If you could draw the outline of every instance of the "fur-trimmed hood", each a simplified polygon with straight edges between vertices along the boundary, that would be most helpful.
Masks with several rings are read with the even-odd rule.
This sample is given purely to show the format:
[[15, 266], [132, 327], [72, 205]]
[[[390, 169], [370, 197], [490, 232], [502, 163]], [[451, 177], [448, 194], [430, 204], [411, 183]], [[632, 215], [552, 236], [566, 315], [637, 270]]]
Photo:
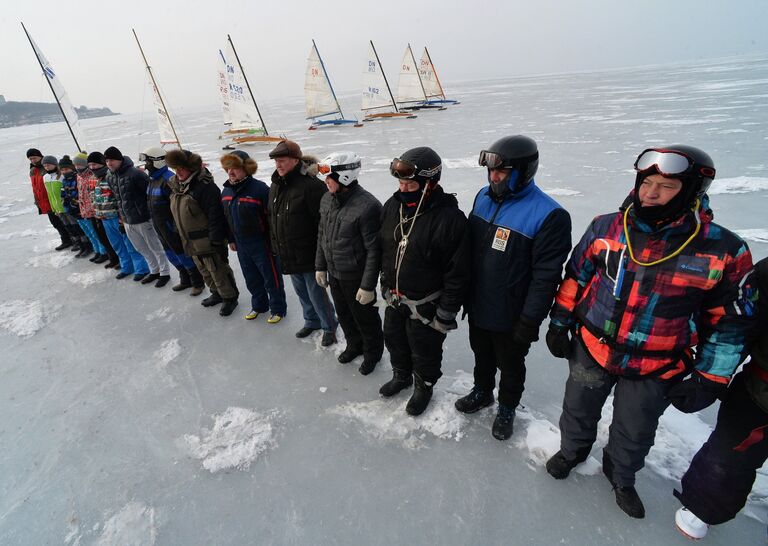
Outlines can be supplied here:
[[175, 170], [179, 167], [185, 168], [193, 172], [200, 171], [203, 165], [202, 159], [199, 155], [186, 150], [172, 150], [166, 153], [165, 158], [166, 163], [171, 169]]
[[231, 168], [240, 168], [245, 171], [246, 175], [250, 176], [256, 173], [258, 166], [256, 160], [250, 157], [244, 159], [238, 154], [231, 153], [225, 155], [220, 158], [220, 162], [224, 170], [226, 171]]
[[319, 160], [315, 156], [309, 155], [303, 155], [302, 159], [300, 160], [301, 170], [300, 169], [301, 174], [315, 177], [318, 172], [318, 164]]

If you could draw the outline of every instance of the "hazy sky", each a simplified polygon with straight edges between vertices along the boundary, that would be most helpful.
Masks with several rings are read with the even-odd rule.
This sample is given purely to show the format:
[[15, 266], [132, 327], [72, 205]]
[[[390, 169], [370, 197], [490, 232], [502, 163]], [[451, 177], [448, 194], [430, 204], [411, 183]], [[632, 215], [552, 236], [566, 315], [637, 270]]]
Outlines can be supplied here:
[[719, 1], [711, 0], [650, 0], [627, 2], [616, 0], [445, 1], [425, 0], [382, 0], [378, 2], [340, 0], [244, 1], [154, 0], [65, 2], [48, 0], [6, 0], [0, 14], [0, 92], [9, 100], [53, 101], [19, 22], [23, 21], [61, 79], [75, 105], [106, 106], [125, 113], [151, 108], [144, 68], [130, 29], [135, 28], [171, 109], [218, 105], [217, 76], [218, 52], [230, 33], [258, 100], [303, 93], [304, 69], [312, 38], [316, 40], [335, 87], [343, 93], [360, 89], [368, 39], [373, 39], [388, 77], [396, 82], [396, 71], [407, 42], [411, 43], [417, 58], [426, 43], [448, 92], [453, 81], [652, 64], [768, 52], [768, 3], [764, 0]]

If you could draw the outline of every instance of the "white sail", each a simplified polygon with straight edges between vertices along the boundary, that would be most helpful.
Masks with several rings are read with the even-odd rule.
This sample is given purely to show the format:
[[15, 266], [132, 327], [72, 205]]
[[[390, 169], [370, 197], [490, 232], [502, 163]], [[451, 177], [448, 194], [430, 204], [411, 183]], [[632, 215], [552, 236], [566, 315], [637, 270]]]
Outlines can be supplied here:
[[339, 113], [339, 109], [316, 47], [313, 43], [307, 63], [305, 82], [305, 95], [307, 118], [312, 118]]
[[409, 44], [406, 48], [401, 64], [397, 90], [397, 103], [420, 102], [427, 100], [423, 90], [418, 69], [415, 65], [412, 51]]
[[259, 115], [251, 96], [243, 74], [238, 63], [230, 42], [228, 42], [224, 58], [228, 85], [229, 101], [232, 130], [246, 130], [265, 135], [266, 131], [261, 122]]
[[79, 118], [61, 82], [50, 63], [30, 35], [29, 39], [34, 50], [41, 64], [45, 75], [50, 83], [55, 96], [67, 121], [72, 132], [73, 136], [80, 148], [85, 149], [86, 143], [81, 129], [79, 123]]
[[230, 125], [232, 121], [231, 118], [229, 98], [229, 87], [226, 74], [226, 63], [224, 59], [223, 53], [219, 50], [220, 57], [222, 61], [218, 70], [218, 79], [219, 91], [221, 100], [223, 120], [225, 125]]
[[372, 44], [369, 44], [369, 49], [367, 59], [367, 64], [363, 74], [362, 110], [369, 110], [378, 108], [393, 107], [392, 100], [385, 81], [382, 69], [379, 64]]
[[150, 78], [149, 84], [152, 88], [160, 137], [161, 144], [179, 144], [178, 140], [175, 135], [170, 119], [169, 115], [160, 96], [160, 91]]
[[420, 72], [422, 84], [427, 98], [440, 98], [445, 99], [445, 96], [437, 78], [436, 72], [426, 49], [425, 48], [420, 61]]

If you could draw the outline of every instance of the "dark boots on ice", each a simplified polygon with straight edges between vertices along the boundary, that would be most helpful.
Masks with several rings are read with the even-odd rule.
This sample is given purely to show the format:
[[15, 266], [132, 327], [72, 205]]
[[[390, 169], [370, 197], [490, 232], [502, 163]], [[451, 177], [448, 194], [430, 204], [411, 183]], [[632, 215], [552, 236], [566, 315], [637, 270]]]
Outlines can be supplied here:
[[61, 244], [55, 247], [54, 249], [55, 251], [59, 251], [63, 250], [72, 246], [72, 242], [69, 240], [65, 240], [67, 241], [62, 240]]
[[503, 441], [511, 437], [513, 433], [513, 426], [515, 415], [515, 409], [499, 404], [498, 411], [492, 426], [492, 435], [497, 439]]
[[223, 300], [223, 304], [219, 312], [220, 316], [228, 316], [232, 314], [232, 313], [238, 305], [238, 299], [227, 299]]
[[184, 268], [180, 268], [179, 271], [180, 278], [179, 283], [172, 287], [172, 291], [179, 292], [191, 287], [192, 287], [190, 275], [188, 271]]
[[380, 359], [365, 357], [363, 361], [358, 370], [362, 375], [368, 375], [374, 371]]
[[424, 381], [418, 374], [414, 373], [413, 375], [414, 381], [414, 391], [412, 396], [406, 406], [406, 412], [412, 416], [417, 416], [422, 414], [427, 407], [431, 399], [433, 392], [433, 382]]
[[202, 293], [205, 287], [204, 279], [201, 274], [196, 267], [188, 270], [192, 287], [190, 294], [190, 296], [196, 297]]
[[337, 357], [338, 362], [343, 364], [348, 363], [352, 361], [359, 356], [363, 354], [362, 350], [358, 348], [352, 347], [347, 346], [343, 352]]
[[210, 296], [201, 301], [201, 304], [205, 307], [211, 307], [220, 304], [223, 300], [220, 295], [216, 292], [212, 292]]
[[85, 243], [81, 244], [79, 252], [74, 256], [77, 258], [83, 258], [89, 256], [93, 251], [93, 249], [90, 243]]
[[171, 278], [170, 275], [160, 275], [158, 278], [156, 284], [155, 282], [155, 287], [159, 287], [157, 288], [163, 287], [169, 282]]
[[467, 395], [456, 400], [455, 407], [459, 412], [470, 414], [478, 411], [493, 404], [495, 400], [492, 392], [476, 386]]
[[625, 486], [618, 486], [615, 482], [613, 474], [614, 470], [613, 462], [604, 450], [603, 455], [603, 472], [613, 487], [614, 492], [617, 505], [628, 515], [633, 518], [642, 519], [645, 517], [645, 510], [642, 501], [633, 485]]
[[150, 274], [146, 276], [141, 280], [141, 284], [145, 284], [144, 285], [152, 283], [158, 280], [160, 277], [159, 273], [150, 273]]
[[571, 470], [586, 460], [586, 457], [582, 458], [570, 459], [566, 458], [562, 451], [559, 451], [549, 459], [546, 464], [546, 470], [554, 479], [563, 479], [567, 478]]
[[393, 368], [393, 376], [391, 380], [381, 386], [379, 393], [386, 398], [394, 396], [404, 389], [410, 387], [413, 383], [412, 373]]

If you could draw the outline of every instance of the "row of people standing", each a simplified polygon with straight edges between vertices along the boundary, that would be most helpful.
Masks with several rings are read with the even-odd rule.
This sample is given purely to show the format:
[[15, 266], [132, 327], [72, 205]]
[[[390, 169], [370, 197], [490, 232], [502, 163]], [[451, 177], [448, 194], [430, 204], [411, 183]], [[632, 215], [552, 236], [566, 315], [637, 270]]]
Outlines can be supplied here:
[[[596, 218], [573, 251], [562, 282], [562, 267], [571, 249], [569, 214], [535, 185], [539, 151], [534, 140], [519, 135], [502, 139], [480, 153], [479, 164], [487, 168], [488, 184], [477, 193], [469, 220], [440, 185], [442, 161], [430, 147], [413, 148], [391, 162], [390, 172], [400, 186], [383, 206], [359, 185], [360, 158], [352, 153], [336, 153], [319, 162], [302, 154], [298, 144], [285, 140], [269, 154], [276, 166], [270, 187], [254, 178], [256, 163], [239, 150], [220, 158], [229, 178], [221, 194], [198, 155], [183, 150], [147, 157], [149, 161], [166, 162], [177, 174], [169, 178], [170, 206], [184, 249], [204, 273], [214, 304], [237, 292], [226, 258], [228, 241], [237, 252], [252, 298], [251, 319], [270, 308], [270, 322], [286, 314], [281, 272], [289, 274], [302, 306], [305, 321], [298, 338], [323, 328], [323, 345], [335, 343], [335, 314], [324, 287], [330, 286], [348, 345], [338, 358], [345, 363], [363, 354], [362, 374], [373, 370], [386, 344], [394, 376], [379, 389], [385, 398], [415, 386], [405, 411], [414, 416], [425, 411], [441, 372], [442, 346], [462, 307], [469, 314], [470, 345], [475, 356], [473, 391], [456, 401], [457, 410], [471, 414], [494, 403], [495, 369], [501, 369], [498, 409], [491, 432], [500, 440], [511, 437], [516, 407], [524, 390], [526, 356], [549, 312], [548, 347], [554, 356], [569, 359], [570, 370], [561, 419], [561, 449], [547, 464], [548, 473], [561, 480], [587, 456], [594, 442], [603, 404], [615, 387], [614, 416], [603, 458], [603, 471], [613, 485], [618, 505], [632, 517], [644, 517], [644, 508], [633, 483], [653, 442], [659, 418], [670, 402], [683, 411], [699, 411], [724, 395], [728, 380], [747, 353], [757, 292], [749, 249], [736, 235], [714, 223], [706, 192], [715, 175], [714, 163], [703, 151], [687, 146], [647, 149], [637, 158], [635, 186], [618, 211]], [[379, 272], [386, 309], [381, 327], [374, 289]]]

